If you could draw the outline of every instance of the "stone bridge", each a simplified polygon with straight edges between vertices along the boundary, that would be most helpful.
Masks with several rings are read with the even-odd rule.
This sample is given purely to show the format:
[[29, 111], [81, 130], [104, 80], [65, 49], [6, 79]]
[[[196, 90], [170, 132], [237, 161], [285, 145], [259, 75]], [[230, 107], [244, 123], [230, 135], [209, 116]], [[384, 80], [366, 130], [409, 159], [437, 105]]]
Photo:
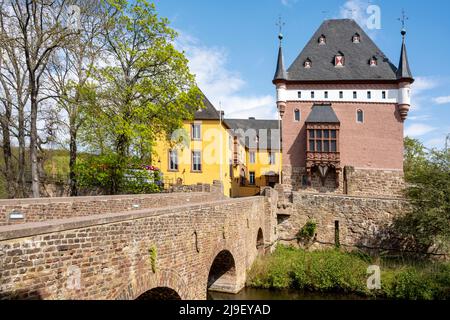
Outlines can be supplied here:
[[265, 196], [236, 199], [225, 199], [216, 185], [198, 192], [136, 196], [91, 197], [48, 199], [0, 200], [0, 299], [148, 299], [152, 298], [177, 299], [206, 299], [208, 290], [236, 293], [244, 287], [247, 272], [258, 255], [270, 249], [275, 241], [277, 193], [270, 189], [265, 190]]

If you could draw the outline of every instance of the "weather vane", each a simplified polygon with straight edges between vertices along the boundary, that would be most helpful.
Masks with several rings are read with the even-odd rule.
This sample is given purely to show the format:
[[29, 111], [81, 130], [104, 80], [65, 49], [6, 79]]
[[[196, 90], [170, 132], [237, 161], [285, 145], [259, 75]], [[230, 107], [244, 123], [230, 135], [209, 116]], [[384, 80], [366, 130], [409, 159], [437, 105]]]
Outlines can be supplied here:
[[285, 24], [282, 19], [281, 15], [280, 15], [277, 23], [276, 22], [276, 26], [280, 27], [279, 28], [279, 37], [278, 35], [280, 42], [280, 44], [283, 37], [282, 30], [285, 25]]
[[402, 31], [406, 31], [405, 27], [407, 19], [408, 20], [410, 19], [407, 17], [404, 9], [402, 9], [402, 14], [401, 18], [398, 18], [399, 22], [400, 20], [402, 24]]

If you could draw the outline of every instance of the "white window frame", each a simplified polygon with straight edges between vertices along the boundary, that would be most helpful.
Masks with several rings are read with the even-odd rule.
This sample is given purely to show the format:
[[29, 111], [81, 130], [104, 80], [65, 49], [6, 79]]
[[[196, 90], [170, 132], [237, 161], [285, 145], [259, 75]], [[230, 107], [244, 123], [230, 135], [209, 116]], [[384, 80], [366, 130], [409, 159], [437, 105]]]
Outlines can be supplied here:
[[276, 154], [273, 152], [269, 152], [269, 165], [276, 165]]
[[255, 164], [256, 162], [256, 152], [254, 151], [250, 151], [249, 154], [249, 160], [250, 164]]
[[249, 184], [252, 185], [256, 185], [256, 175], [254, 171], [250, 171], [252, 172], [249, 172]]
[[[169, 150], [169, 171], [178, 171], [179, 169], [178, 152], [177, 150]], [[175, 167], [172, 167], [172, 165], [173, 163]]]
[[[192, 164], [191, 168], [192, 172], [202, 172], [202, 152], [197, 150], [196, 151], [192, 151]], [[197, 164], [196, 160], [200, 161]], [[196, 169], [196, 166], [200, 167]]]
[[[192, 140], [201, 140], [201, 124], [199, 123], [193, 123], [191, 126], [191, 136]], [[196, 134], [198, 134], [198, 138], [197, 136]], [[195, 129], [198, 128], [198, 130]]]

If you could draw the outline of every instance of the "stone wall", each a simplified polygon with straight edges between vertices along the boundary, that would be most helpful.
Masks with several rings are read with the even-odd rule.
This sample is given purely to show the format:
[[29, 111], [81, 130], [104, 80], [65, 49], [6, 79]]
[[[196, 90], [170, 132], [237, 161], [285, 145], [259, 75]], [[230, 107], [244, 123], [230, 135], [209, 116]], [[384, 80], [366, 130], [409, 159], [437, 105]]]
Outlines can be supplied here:
[[266, 221], [272, 202], [264, 197], [247, 198], [204, 202], [200, 204], [186, 204], [157, 209], [148, 209], [129, 212], [107, 214], [0, 227], [0, 299], [20, 298], [25, 299], [135, 299], [152, 288], [167, 287], [175, 290], [182, 299], [205, 299], [210, 270], [216, 257], [231, 255], [235, 266], [229, 275], [233, 283], [232, 290], [236, 291], [244, 286], [246, 274], [257, 255], [257, 233], [262, 230], [265, 243], [270, 242], [271, 234], [275, 226]]
[[283, 184], [289, 186], [294, 191], [299, 191], [315, 193], [340, 194], [374, 197], [402, 197], [405, 186], [403, 171], [399, 170], [386, 170], [364, 169], [349, 167], [345, 167], [343, 171], [338, 175], [339, 184], [336, 188], [334, 172], [331, 172], [326, 178], [324, 186], [317, 173], [314, 173], [311, 180], [311, 185], [309, 186], [302, 183], [303, 176], [307, 175], [305, 167], [297, 167], [283, 166]]
[[[298, 231], [305, 225], [307, 221], [312, 220], [317, 223], [317, 241], [333, 245], [335, 241], [336, 220], [339, 224], [339, 235], [340, 243], [344, 246], [353, 246], [357, 245], [370, 246], [377, 246], [388, 236], [387, 231], [394, 217], [409, 210], [410, 206], [405, 200], [390, 198], [361, 197], [338, 195], [332, 195], [312, 194], [300, 192], [293, 192], [291, 196], [289, 210], [278, 211], [282, 213], [278, 218], [278, 232], [281, 239], [291, 239], [295, 238]], [[296, 243], [292, 239], [289, 243]]]
[[404, 196], [403, 191], [405, 187], [405, 183], [403, 171], [399, 170], [382, 170], [354, 169], [350, 167], [347, 167], [347, 194], [361, 196], [376, 196], [399, 197]]
[[[122, 195], [112, 196], [78, 197], [52, 198], [28, 199], [0, 200], [0, 226], [5, 225], [44, 221], [82, 216], [86, 216], [106, 213], [164, 207], [174, 205], [179, 205], [223, 199], [224, 197], [220, 190], [220, 186], [199, 185], [194, 189], [189, 189], [188, 192], [139, 195]], [[13, 212], [23, 215], [24, 219], [10, 219]]]

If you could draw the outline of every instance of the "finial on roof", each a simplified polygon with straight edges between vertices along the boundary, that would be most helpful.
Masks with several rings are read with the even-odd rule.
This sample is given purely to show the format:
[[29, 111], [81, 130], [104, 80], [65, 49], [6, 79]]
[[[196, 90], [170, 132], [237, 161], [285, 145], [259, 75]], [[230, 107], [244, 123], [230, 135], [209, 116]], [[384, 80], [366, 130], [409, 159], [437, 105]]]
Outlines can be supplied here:
[[402, 37], [404, 38], [406, 34], [406, 22], [409, 18], [407, 17], [404, 9], [402, 9], [402, 16], [397, 20], [401, 21], [402, 26], [401, 33]]
[[405, 13], [405, 10], [402, 10], [402, 17], [398, 19], [402, 24], [402, 28], [401, 32], [402, 38], [402, 44], [400, 56], [400, 59], [397, 71], [397, 79], [402, 80], [402, 79], [406, 79], [410, 81], [414, 81], [413, 78], [412, 74], [410, 70], [407, 54], [405, 37], [406, 35], [406, 31], [405, 24], [407, 19], [408, 21], [408, 18]]
[[282, 29], [285, 24], [282, 20], [281, 15], [280, 15], [277, 23], [275, 25], [279, 27], [279, 32], [278, 36], [279, 42], [279, 50], [278, 54], [277, 65], [273, 81], [282, 80], [286, 80], [287, 78], [287, 74], [284, 67], [284, 63], [282, 49], [282, 42], [283, 38]]
[[278, 38], [280, 42], [280, 46], [281, 48], [282, 41], [284, 37], [283, 38], [282, 30], [285, 24], [282, 19], [281, 15], [280, 14], [277, 24], [276, 22], [276, 26], [280, 27], [279, 28], [279, 31]]

